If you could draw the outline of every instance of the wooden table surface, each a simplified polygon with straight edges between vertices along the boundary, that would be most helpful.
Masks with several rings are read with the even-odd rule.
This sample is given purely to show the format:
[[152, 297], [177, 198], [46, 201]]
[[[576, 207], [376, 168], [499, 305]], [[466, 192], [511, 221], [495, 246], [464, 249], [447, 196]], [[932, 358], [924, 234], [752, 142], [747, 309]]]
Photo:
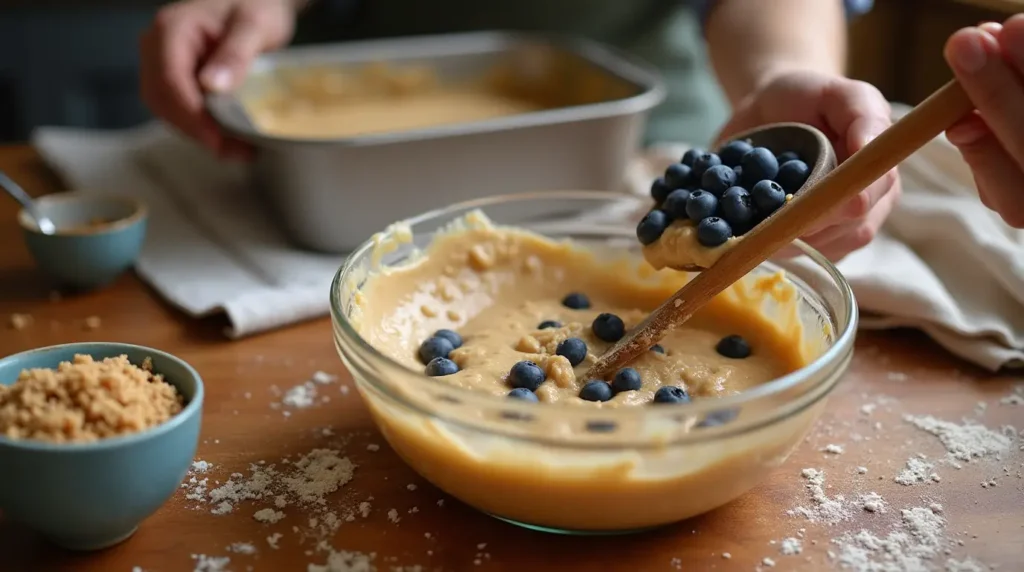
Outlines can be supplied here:
[[[1003, 460], [983, 460], [958, 469], [936, 462], [942, 482], [907, 487], [893, 481], [909, 457], [921, 452], [935, 460], [946, 453], [939, 440], [900, 421], [903, 414], [930, 415], [956, 422], [971, 416], [993, 429], [1012, 423], [1024, 428], [1024, 406], [999, 403], [1023, 380], [1019, 375], [993, 376], [956, 359], [919, 334], [911, 332], [861, 333], [853, 366], [835, 392], [820, 422], [787, 462], [744, 497], [709, 514], [650, 533], [610, 538], [552, 536], [520, 529], [476, 512], [427, 484], [401, 462], [378, 434], [356, 392], [335, 393], [329, 402], [283, 415], [278, 391], [303, 383], [317, 369], [339, 375], [339, 385], [352, 384], [334, 350], [327, 318], [238, 341], [225, 339], [220, 318], [191, 319], [170, 307], [130, 273], [104, 291], [53, 300], [23, 245], [12, 201], [0, 200], [0, 350], [5, 354], [66, 342], [98, 340], [131, 342], [167, 350], [189, 361], [203, 375], [208, 391], [198, 458], [213, 463], [209, 479], [222, 481], [262, 459], [269, 463], [328, 444], [338, 444], [358, 467], [354, 479], [328, 500], [339, 508], [372, 498], [370, 516], [343, 525], [327, 542], [336, 549], [376, 553], [377, 569], [432, 570], [753, 570], [770, 557], [778, 570], [819, 570], [837, 567], [827, 554], [831, 539], [845, 531], [866, 528], [881, 536], [899, 524], [901, 509], [938, 502], [944, 506], [950, 554], [934, 559], [935, 568], [945, 570], [946, 559], [971, 557], [1004, 570], [1023, 570], [1018, 550], [1024, 534], [1024, 455], [1017, 440]], [[99, 553], [73, 554], [53, 547], [36, 535], [0, 518], [0, 571], [86, 570], [91, 571], [189, 571], [196, 567], [192, 555], [230, 556], [229, 570], [304, 571], [309, 563], [324, 563], [325, 554], [314, 551], [316, 540], [304, 539], [308, 518], [294, 510], [274, 526], [260, 523], [251, 517], [257, 505], [242, 504], [241, 509], [220, 517], [185, 500], [183, 490], [147, 521], [129, 541]], [[883, 515], [859, 511], [852, 520], [829, 527], [786, 515], [786, 509], [811, 503], [800, 474], [804, 467], [825, 469], [829, 496], [878, 492], [891, 507]], [[59, 190], [60, 184], [28, 147], [0, 147], [0, 167], [36, 195]], [[779, 540], [802, 534], [804, 547], [800, 555], [780, 555]], [[14, 313], [32, 315], [33, 324], [18, 330], [5, 322]], [[240, 542], [249, 542], [258, 549], [251, 555], [228, 552], [228, 546]], [[832, 456], [821, 451], [828, 444], [843, 445], [844, 453]], [[282, 535], [275, 550], [265, 539], [276, 531]], [[868, 416], [862, 407], [881, 400], [885, 403]], [[87, 329], [85, 320], [100, 317], [99, 328]], [[391, 508], [401, 516], [397, 523], [387, 517]], [[996, 487], [980, 486], [994, 478]], [[335, 437], [322, 436], [328, 426]]]

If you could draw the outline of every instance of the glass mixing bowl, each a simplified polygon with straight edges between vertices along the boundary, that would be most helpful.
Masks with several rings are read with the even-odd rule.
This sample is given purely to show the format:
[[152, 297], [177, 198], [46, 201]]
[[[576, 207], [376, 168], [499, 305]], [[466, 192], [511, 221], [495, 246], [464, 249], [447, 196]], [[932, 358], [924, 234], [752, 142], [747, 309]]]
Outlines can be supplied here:
[[[634, 225], [650, 205], [648, 199], [601, 192], [556, 191], [501, 196], [458, 204], [409, 219], [407, 227], [394, 226], [362, 245], [349, 258], [334, 278], [330, 296], [335, 343], [378, 427], [395, 451], [417, 472], [445, 492], [486, 513], [528, 528], [561, 533], [622, 533], [668, 524], [720, 507], [748, 491], [785, 460], [820, 414], [826, 398], [850, 364], [858, 316], [852, 290], [834, 265], [814, 250], [799, 242], [756, 269], [744, 281], [783, 271], [793, 293], [787, 310], [800, 324], [801, 337], [813, 353], [808, 366], [737, 395], [667, 407], [598, 408], [528, 403], [458, 388], [402, 365], [377, 350], [357, 332], [350, 317], [368, 274], [402, 264], [429, 244], [433, 234], [478, 208], [497, 225], [514, 226], [555, 239], [569, 239], [582, 248], [641, 256]], [[781, 302], [765, 296], [759, 309], [769, 316], [782, 316]], [[376, 246], [398, 238], [408, 240], [387, 252]]]

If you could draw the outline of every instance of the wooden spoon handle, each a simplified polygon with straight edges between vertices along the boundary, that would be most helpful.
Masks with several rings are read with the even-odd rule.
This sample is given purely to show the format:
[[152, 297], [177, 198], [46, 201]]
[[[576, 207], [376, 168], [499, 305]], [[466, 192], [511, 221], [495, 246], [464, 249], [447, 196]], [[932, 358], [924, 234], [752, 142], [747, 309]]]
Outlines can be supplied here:
[[587, 379], [603, 379], [659, 341], [667, 331], [690, 318], [695, 311], [774, 254], [808, 231], [812, 226], [875, 181], [972, 110], [974, 106], [957, 81], [953, 80], [945, 85], [811, 187], [805, 190], [745, 236], [708, 269], [696, 276], [652, 313], [636, 328], [601, 357], [587, 373]]
[[767, 224], [759, 225], [749, 236], [751, 244], [746, 244], [748, 236], [734, 250], [750, 251], [743, 258], [776, 252], [803, 234], [817, 222], [867, 187], [974, 109], [974, 105], [956, 80], [952, 80], [937, 91], [811, 187], [807, 189], [768, 220]]

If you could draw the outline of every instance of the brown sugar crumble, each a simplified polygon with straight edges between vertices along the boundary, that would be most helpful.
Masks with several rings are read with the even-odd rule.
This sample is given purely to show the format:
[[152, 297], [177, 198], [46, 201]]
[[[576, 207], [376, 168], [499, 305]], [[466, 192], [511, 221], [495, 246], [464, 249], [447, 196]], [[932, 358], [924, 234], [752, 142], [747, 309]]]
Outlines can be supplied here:
[[63, 443], [92, 441], [134, 433], [162, 424], [182, 410], [183, 400], [175, 387], [165, 381], [161, 375], [153, 373], [149, 357], [139, 366], [132, 364], [125, 355], [96, 361], [89, 355], [76, 355], [72, 362], [61, 362], [56, 369], [40, 368], [23, 370], [13, 385], [0, 387], [0, 434], [11, 439], [27, 439]]
[[34, 318], [29, 314], [24, 314], [16, 313], [10, 315], [9, 323], [11, 328], [17, 330], [23, 330], [31, 326], [34, 322]]

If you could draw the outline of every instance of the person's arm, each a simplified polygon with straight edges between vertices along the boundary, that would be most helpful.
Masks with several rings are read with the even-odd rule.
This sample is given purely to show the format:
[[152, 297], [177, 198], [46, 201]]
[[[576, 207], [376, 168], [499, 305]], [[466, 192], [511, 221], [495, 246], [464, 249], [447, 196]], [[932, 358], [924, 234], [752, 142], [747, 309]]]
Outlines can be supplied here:
[[846, 3], [840, 0], [713, 0], [709, 3], [705, 23], [705, 31], [709, 55], [720, 84], [733, 106], [777, 75], [791, 71], [808, 70], [837, 75], [843, 75], [846, 59]]
[[[739, 132], [770, 123], [790, 121], [812, 125], [829, 137], [839, 160], [843, 161], [891, 125], [891, 110], [885, 98], [873, 85], [845, 77], [847, 18], [870, 10], [871, 0], [708, 0], [703, 3], [705, 34], [713, 64], [720, 83], [733, 106], [733, 115], [719, 133], [716, 144]], [[898, 173], [893, 169], [818, 224], [803, 240], [833, 260], [838, 260], [871, 241], [898, 200], [900, 187]]]

